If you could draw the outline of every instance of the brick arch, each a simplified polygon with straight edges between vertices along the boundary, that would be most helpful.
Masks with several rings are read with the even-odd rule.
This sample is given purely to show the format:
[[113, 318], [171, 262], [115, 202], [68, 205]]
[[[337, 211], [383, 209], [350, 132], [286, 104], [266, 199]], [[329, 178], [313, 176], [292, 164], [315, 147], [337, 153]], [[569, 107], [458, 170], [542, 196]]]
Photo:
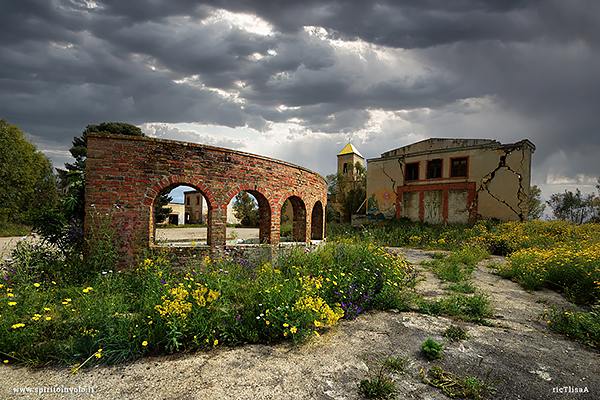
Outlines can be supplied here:
[[270, 193], [268, 193], [266, 189], [259, 185], [253, 184], [242, 184], [228, 191], [223, 202], [222, 208], [226, 210], [229, 203], [236, 195], [244, 191], [250, 193], [257, 201], [259, 209], [259, 239], [260, 243], [271, 243], [272, 221], [273, 212], [271, 206], [272, 202]]
[[215, 205], [216, 203], [215, 197], [211, 189], [205, 185], [203, 181], [200, 178], [192, 176], [181, 176], [175, 175], [168, 177], [163, 177], [157, 181], [153, 181], [152, 185], [148, 190], [145, 197], [144, 196], [143, 204], [152, 206], [158, 195], [166, 189], [170, 188], [174, 188], [178, 186], [189, 186], [194, 188], [202, 193], [206, 199], [208, 204]]
[[[272, 245], [279, 245], [280, 211], [284, 201], [291, 196], [298, 198], [304, 206], [306, 216], [304, 222], [302, 240], [310, 241], [311, 222], [314, 206], [319, 200], [323, 206], [327, 201], [327, 184], [323, 177], [307, 169], [282, 161], [247, 153], [204, 145], [143, 137], [101, 134], [89, 134], [88, 139], [86, 170], [86, 207], [85, 233], [89, 239], [97, 222], [91, 217], [92, 211], [115, 214], [115, 221], [119, 221], [124, 228], [118, 230], [118, 243], [126, 243], [121, 248], [122, 263], [130, 262], [151, 246], [152, 206], [159, 193], [166, 188], [181, 185], [191, 186], [203, 193], [209, 205], [208, 245], [212, 248], [226, 246], [226, 207], [230, 200], [242, 190], [259, 196], [270, 216], [262, 231], [263, 238]], [[120, 206], [116, 212], [114, 205]]]
[[280, 199], [277, 205], [278, 215], [277, 221], [280, 223], [281, 210], [286, 200], [290, 200], [293, 211], [293, 231], [292, 236], [294, 241], [308, 241], [311, 239], [307, 234], [310, 221], [307, 202], [305, 193], [296, 190], [292, 190], [285, 193]]
[[[152, 187], [148, 190], [142, 204], [149, 205], [151, 210], [154, 210], [155, 203], [161, 193], [166, 193], [179, 186], [188, 186], [193, 188], [202, 194], [207, 204], [208, 212], [207, 220], [209, 221], [209, 226], [212, 215], [212, 210], [216, 205], [214, 195], [210, 189], [206, 187], [202, 181], [193, 177], [189, 177], [173, 176], [175, 177], [163, 178], [155, 182]], [[150, 236], [149, 239], [153, 243], [156, 235], [156, 227], [154, 219], [154, 214], [152, 211], [148, 219]], [[155, 192], [156, 194], [152, 197]]]
[[270, 193], [263, 187], [259, 185], [253, 184], [244, 184], [238, 185], [228, 191], [225, 196], [222, 200], [221, 208], [226, 209], [230, 201], [238, 194], [244, 191], [251, 193], [256, 192], [263, 196], [271, 206], [273, 202], [271, 193]]

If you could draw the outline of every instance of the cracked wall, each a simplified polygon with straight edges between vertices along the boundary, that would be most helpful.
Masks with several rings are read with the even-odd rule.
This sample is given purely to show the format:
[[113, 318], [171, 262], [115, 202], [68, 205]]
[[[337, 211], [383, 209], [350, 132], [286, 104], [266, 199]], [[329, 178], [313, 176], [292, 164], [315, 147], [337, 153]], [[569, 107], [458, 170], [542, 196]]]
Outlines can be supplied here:
[[[511, 144], [502, 144], [494, 140], [478, 139], [429, 139], [417, 143], [384, 153], [381, 158], [368, 160], [367, 199], [367, 213], [371, 219], [383, 219], [406, 218], [434, 223], [468, 222], [477, 219], [495, 218], [506, 221], [517, 220], [526, 220], [528, 211], [527, 207], [530, 182], [531, 156], [536, 147], [527, 139]], [[467, 159], [467, 176], [451, 176], [451, 167], [453, 160]], [[433, 179], [427, 176], [428, 161], [442, 159], [442, 175]], [[405, 180], [405, 168], [407, 163], [418, 163], [419, 178], [415, 180]]]

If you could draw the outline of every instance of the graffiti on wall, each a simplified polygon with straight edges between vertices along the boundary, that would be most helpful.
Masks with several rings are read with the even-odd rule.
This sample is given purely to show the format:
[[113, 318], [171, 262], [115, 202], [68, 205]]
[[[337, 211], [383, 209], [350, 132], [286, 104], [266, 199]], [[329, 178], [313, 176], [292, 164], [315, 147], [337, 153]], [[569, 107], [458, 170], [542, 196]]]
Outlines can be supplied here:
[[423, 213], [424, 211], [423, 219], [425, 222], [434, 223], [441, 223], [443, 219], [442, 211], [444, 198], [442, 190], [432, 190], [424, 192], [423, 207]]
[[370, 218], [379, 220], [380, 219], [394, 219], [396, 216], [396, 195], [390, 188], [385, 188], [376, 191], [371, 195], [367, 202], [367, 213]]

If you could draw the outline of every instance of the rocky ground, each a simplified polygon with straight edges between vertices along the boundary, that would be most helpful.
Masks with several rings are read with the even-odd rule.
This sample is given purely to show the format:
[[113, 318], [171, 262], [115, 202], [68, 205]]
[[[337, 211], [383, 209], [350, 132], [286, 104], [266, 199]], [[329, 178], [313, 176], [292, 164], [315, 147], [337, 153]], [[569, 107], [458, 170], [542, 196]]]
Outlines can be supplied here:
[[[372, 312], [352, 321], [344, 321], [324, 335], [300, 346], [285, 344], [272, 346], [249, 345], [233, 348], [219, 347], [209, 352], [146, 358], [126, 365], [112, 366], [95, 366], [71, 376], [69, 368], [53, 367], [31, 370], [21, 366], [0, 365], [0, 398], [173, 399], [362, 399], [357, 386], [369, 371], [366, 361], [390, 355], [406, 355], [411, 359], [405, 374], [392, 375], [401, 399], [446, 399], [440, 390], [422, 383], [419, 371], [429, 371], [433, 365], [439, 365], [446, 371], [487, 379], [497, 389], [490, 399], [600, 399], [600, 357], [597, 351], [571, 341], [550, 331], [546, 322], [536, 318], [549, 305], [568, 305], [561, 296], [551, 291], [527, 292], [514, 283], [496, 276], [487, 264], [504, 260], [496, 258], [481, 262], [474, 274], [474, 283], [490, 295], [496, 313], [491, 326], [459, 323], [468, 330], [470, 340], [446, 343], [443, 360], [429, 361], [420, 352], [420, 344], [428, 338], [443, 342], [442, 331], [455, 322], [448, 318], [431, 316], [410, 312]], [[13, 388], [41, 388], [93, 388], [93, 393], [45, 394], [13, 394]], [[422, 271], [425, 278], [416, 289], [427, 297], [437, 297], [443, 293], [439, 280], [427, 271]], [[417, 265], [423, 260], [429, 259], [428, 252], [416, 250], [403, 250], [407, 259]]]

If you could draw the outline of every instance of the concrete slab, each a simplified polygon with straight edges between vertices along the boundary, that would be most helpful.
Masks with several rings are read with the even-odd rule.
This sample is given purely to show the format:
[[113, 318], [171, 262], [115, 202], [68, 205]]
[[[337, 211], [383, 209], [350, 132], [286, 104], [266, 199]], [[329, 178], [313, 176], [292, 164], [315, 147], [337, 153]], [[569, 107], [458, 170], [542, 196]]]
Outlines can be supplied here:
[[17, 242], [24, 238], [22, 237], [0, 237], [0, 260], [3, 262], [5, 258], [9, 257], [10, 253], [15, 246], [16, 246]]

